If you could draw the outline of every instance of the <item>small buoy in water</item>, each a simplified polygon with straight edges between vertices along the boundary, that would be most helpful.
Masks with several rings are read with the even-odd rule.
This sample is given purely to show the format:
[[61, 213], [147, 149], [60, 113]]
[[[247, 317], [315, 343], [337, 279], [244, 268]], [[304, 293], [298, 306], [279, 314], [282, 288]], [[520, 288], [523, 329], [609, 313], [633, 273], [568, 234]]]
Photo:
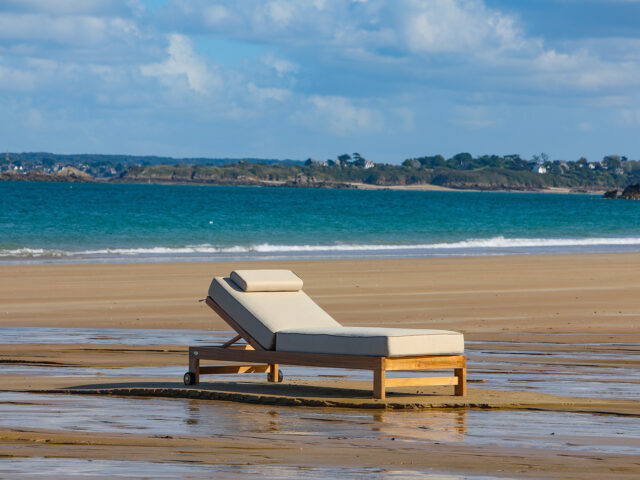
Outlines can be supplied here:
[[213, 224], [213, 221], [209, 221], [209, 224]]

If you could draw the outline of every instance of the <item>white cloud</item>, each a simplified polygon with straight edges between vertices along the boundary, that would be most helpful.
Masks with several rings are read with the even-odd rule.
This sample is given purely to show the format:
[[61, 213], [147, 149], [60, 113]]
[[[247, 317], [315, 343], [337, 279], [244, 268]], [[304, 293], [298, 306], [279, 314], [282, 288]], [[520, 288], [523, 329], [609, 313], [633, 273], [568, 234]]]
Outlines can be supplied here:
[[169, 57], [163, 62], [144, 65], [139, 68], [143, 75], [156, 77], [172, 87], [176, 87], [176, 81], [185, 78], [190, 89], [201, 94], [209, 94], [220, 89], [222, 85], [222, 78], [210, 71], [206, 62], [193, 51], [192, 43], [186, 36], [172, 33], [169, 37], [169, 44], [167, 51]]
[[109, 18], [102, 18], [94, 16], [53, 16], [39, 13], [19, 14], [5, 14], [0, 14], [0, 39], [12, 40], [30, 43], [41, 41], [78, 45], [84, 47], [104, 43], [114, 37], [119, 38], [134, 36], [138, 35], [137, 27], [133, 22], [119, 17]]
[[11, 67], [5, 66], [0, 63], [0, 90], [19, 91], [27, 91], [32, 90], [36, 87], [38, 78], [35, 72]]
[[622, 109], [618, 112], [618, 117], [621, 123], [628, 126], [640, 126], [640, 109], [635, 109], [626, 108]]
[[323, 96], [315, 95], [309, 98], [309, 102], [312, 107], [310, 111], [300, 114], [306, 118], [306, 123], [318, 129], [327, 130], [337, 135], [346, 135], [354, 133], [373, 132], [381, 131], [383, 126], [382, 116], [377, 110], [364, 106], [356, 106], [349, 98], [334, 96]]
[[[484, 0], [398, 0], [392, 3], [383, 0], [315, 2], [294, 0], [244, 1], [220, 0], [213, 6], [198, 0], [180, 3], [181, 24], [193, 28], [203, 28], [204, 32], [244, 41], [287, 49], [287, 62], [295, 64], [301, 77], [325, 69], [331, 72], [343, 67], [362, 76], [394, 69], [395, 77], [402, 82], [423, 82], [426, 77], [440, 83], [442, 78], [473, 75], [475, 82], [456, 82], [469, 90], [483, 89], [499, 94], [506, 90], [519, 91], [527, 89], [543, 95], [550, 90], [555, 92], [562, 90], [570, 96], [583, 92], [603, 94], [605, 89], [621, 86], [637, 86], [640, 82], [640, 58], [637, 39], [583, 39], [549, 47], [542, 38], [527, 34], [518, 16], [487, 5]], [[282, 63], [284, 69], [272, 64], [280, 76], [284, 76], [287, 65]], [[205, 12], [204, 27], [200, 19], [201, 10]], [[457, 88], [453, 82], [447, 88]]]
[[111, 0], [84, 0], [80, 1], [76, 0], [4, 0], [2, 5], [3, 9], [18, 11], [27, 11], [60, 15], [70, 15], [100, 13], [104, 14], [122, 11], [122, 2]]
[[469, 128], [480, 129], [494, 127], [497, 123], [496, 115], [491, 113], [486, 106], [459, 106], [454, 109], [455, 114], [454, 123]]
[[261, 15], [266, 15], [273, 25], [277, 26], [279, 28], [284, 28], [288, 26], [294, 18], [295, 11], [296, 9], [292, 2], [285, 0], [275, 0], [269, 2], [264, 5], [262, 12], [256, 14]]
[[476, 51], [488, 46], [499, 49], [520, 49], [525, 41], [516, 18], [485, 6], [483, 0], [401, 0], [391, 3], [381, 0], [358, 1], [348, 0], [321, 1], [277, 0], [266, 2], [260, 0], [218, 1], [214, 7], [197, 0], [178, 3], [185, 24], [192, 26], [201, 24], [200, 17], [204, 16], [205, 24], [234, 38], [252, 39], [270, 43], [281, 43], [289, 45], [357, 49], [364, 51], [380, 48], [395, 48], [405, 54], [463, 52]]
[[273, 53], [268, 53], [261, 58], [264, 64], [271, 68], [276, 72], [277, 76], [281, 78], [288, 74], [293, 74], [298, 72], [299, 68], [297, 65], [283, 58], [276, 57]]
[[252, 81], [247, 86], [247, 90], [252, 97], [259, 102], [262, 102], [271, 100], [281, 102], [287, 99], [291, 95], [291, 91], [287, 89], [268, 87], [260, 87], [256, 86]]
[[[637, 87], [640, 83], [640, 64], [629, 60], [613, 61], [607, 58], [601, 58], [586, 49], [569, 53], [564, 53], [551, 49], [542, 52], [527, 65], [523, 65], [523, 71], [527, 76], [525, 81], [540, 88], [546, 88], [550, 90], [563, 90], [569, 93], [587, 93], [609, 92], [613, 89]], [[611, 96], [606, 93], [603, 96]]]
[[60, 93], [78, 93], [91, 70], [92, 66], [81, 65], [56, 61], [47, 58], [31, 57], [26, 57], [8, 64], [0, 60], [0, 90], [38, 92], [56, 91]]
[[[4, 97], [26, 97], [21, 113], [15, 116], [17, 126], [28, 124], [51, 128], [48, 119], [58, 117], [52, 113], [64, 111], [71, 117], [93, 116], [96, 112], [122, 118], [148, 115], [161, 118], [157, 124], [181, 117], [206, 126], [223, 118], [232, 122], [278, 125], [272, 131], [287, 129], [318, 138], [342, 137], [343, 142], [351, 141], [350, 135], [368, 135], [376, 141], [381, 130], [406, 139], [433, 118], [449, 118], [450, 124], [476, 129], [507, 125], [495, 112], [507, 105], [580, 110], [585, 113], [571, 122], [576, 132], [590, 124], [599, 135], [603, 131], [594, 111], [618, 126], [639, 124], [637, 91], [640, 87], [640, 38], [578, 38], [550, 41], [527, 32], [521, 18], [485, 0], [240, 0], [171, 0], [163, 6], [145, 7], [141, 0], [0, 0], [0, 93], [12, 92]], [[487, 136], [488, 131], [468, 131], [469, 135]]]
[[210, 26], [214, 27], [218, 26], [223, 25], [223, 23], [231, 18], [231, 15], [228, 9], [221, 5], [213, 5], [204, 9], [203, 14], [204, 19], [206, 23]]
[[481, 0], [440, 0], [424, 1], [415, 0], [405, 3], [402, 13], [405, 38], [409, 49], [414, 52], [431, 53], [462, 52], [467, 53], [488, 48], [509, 49], [521, 48], [523, 44], [522, 36], [513, 17], [488, 9]]

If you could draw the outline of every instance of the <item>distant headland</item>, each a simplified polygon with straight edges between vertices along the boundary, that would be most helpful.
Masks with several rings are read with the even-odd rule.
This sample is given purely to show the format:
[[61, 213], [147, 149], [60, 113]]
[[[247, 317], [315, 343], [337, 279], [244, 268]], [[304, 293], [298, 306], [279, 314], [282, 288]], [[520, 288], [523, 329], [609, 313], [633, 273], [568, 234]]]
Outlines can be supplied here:
[[400, 165], [373, 162], [356, 153], [339, 155], [332, 159], [320, 160], [309, 158], [305, 160], [246, 158], [181, 158], [146, 156], [78, 154], [68, 155], [39, 152], [35, 153], [7, 153], [0, 158], [0, 180], [176, 184], [272, 186], [318, 188], [346, 188], [443, 189], [493, 191], [551, 191], [585, 193], [601, 193], [608, 190], [623, 189], [631, 184], [640, 183], [640, 161], [617, 155], [608, 155], [600, 161], [589, 161], [583, 157], [575, 161], [551, 160], [544, 154], [526, 160], [516, 154], [508, 155], [487, 155], [475, 157], [468, 153], [460, 153], [448, 159], [441, 155], [405, 159]]

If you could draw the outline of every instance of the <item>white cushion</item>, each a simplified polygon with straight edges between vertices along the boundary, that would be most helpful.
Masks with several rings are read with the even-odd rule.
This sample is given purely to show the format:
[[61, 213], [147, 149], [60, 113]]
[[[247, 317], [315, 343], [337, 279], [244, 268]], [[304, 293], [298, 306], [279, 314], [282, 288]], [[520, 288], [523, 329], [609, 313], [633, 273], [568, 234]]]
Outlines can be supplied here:
[[228, 277], [215, 277], [212, 282], [209, 289], [209, 295], [223, 310], [264, 348], [270, 350], [275, 348], [275, 335], [277, 331], [289, 328], [318, 327], [341, 327], [337, 322], [302, 291], [270, 292], [245, 292]]
[[290, 270], [236, 270], [231, 273], [230, 277], [244, 292], [269, 292], [298, 291], [302, 289], [303, 285], [303, 281]]
[[276, 350], [283, 352], [294, 352], [347, 355], [394, 356], [436, 355], [456, 355], [464, 353], [464, 341], [463, 334], [452, 331], [441, 330], [353, 327], [333, 327], [295, 328], [278, 331], [276, 335]]

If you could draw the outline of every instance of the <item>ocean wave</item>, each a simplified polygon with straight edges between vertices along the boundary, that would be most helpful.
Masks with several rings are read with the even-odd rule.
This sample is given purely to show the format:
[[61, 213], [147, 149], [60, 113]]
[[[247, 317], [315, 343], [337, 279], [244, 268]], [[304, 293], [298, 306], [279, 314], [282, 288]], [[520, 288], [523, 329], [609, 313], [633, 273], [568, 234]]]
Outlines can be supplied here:
[[34, 248], [0, 249], [0, 257], [86, 257], [139, 256], [160, 256], [183, 255], [263, 253], [346, 252], [406, 251], [425, 252], [443, 250], [471, 250], [494, 249], [562, 247], [615, 246], [627, 246], [640, 245], [640, 237], [606, 238], [585, 238], [581, 239], [561, 238], [507, 238], [499, 236], [485, 239], [471, 239], [454, 242], [415, 244], [344, 244], [322, 245], [276, 245], [267, 243], [247, 246], [216, 246], [208, 244], [185, 246], [167, 246], [132, 248], [110, 248], [78, 251], [58, 249]]

